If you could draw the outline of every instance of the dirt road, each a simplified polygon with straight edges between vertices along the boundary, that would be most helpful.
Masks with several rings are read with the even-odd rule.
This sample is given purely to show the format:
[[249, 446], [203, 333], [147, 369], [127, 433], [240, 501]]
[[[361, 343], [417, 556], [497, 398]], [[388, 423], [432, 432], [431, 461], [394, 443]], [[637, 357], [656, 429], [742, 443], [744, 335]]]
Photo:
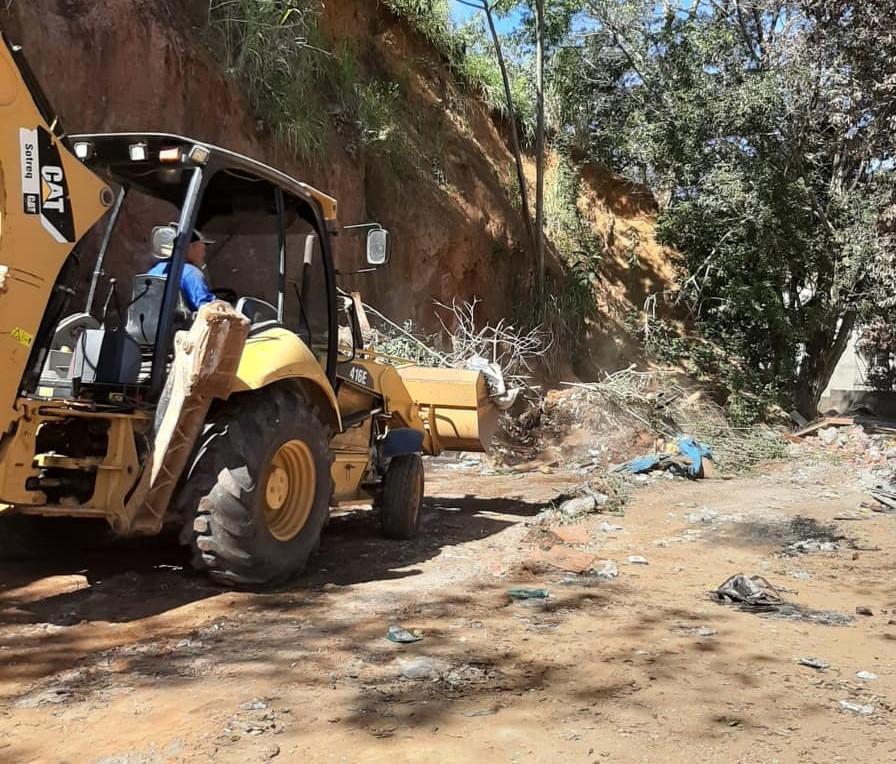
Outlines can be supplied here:
[[[532, 523], [549, 499], [582, 477], [562, 474], [480, 475], [476, 468], [437, 467], [430, 476], [423, 536], [410, 545], [381, 540], [370, 512], [348, 512], [331, 522], [311, 573], [286, 591], [262, 594], [225, 592], [185, 573], [179, 550], [162, 542], [114, 547], [83, 557], [0, 569], [0, 761], [61, 762], [446, 761], [724, 761], [763, 762], [894, 761], [893, 708], [896, 703], [896, 518], [857, 508], [863, 498], [848, 466], [805, 461], [778, 464], [746, 479], [695, 482], [659, 480], [635, 492], [622, 517], [590, 515], [568, 534], [572, 548], [617, 563], [618, 577], [578, 576], [526, 562], [558, 540]], [[755, 614], [713, 602], [706, 593], [737, 572], [763, 574], [803, 611]], [[515, 584], [548, 588], [547, 602], [511, 603], [506, 590]], [[422, 631], [424, 640], [408, 646], [383, 638], [392, 622]], [[812, 657], [831, 664], [825, 671], [800, 665], [797, 660]], [[649, 564], [627, 564], [631, 555], [642, 555]]]

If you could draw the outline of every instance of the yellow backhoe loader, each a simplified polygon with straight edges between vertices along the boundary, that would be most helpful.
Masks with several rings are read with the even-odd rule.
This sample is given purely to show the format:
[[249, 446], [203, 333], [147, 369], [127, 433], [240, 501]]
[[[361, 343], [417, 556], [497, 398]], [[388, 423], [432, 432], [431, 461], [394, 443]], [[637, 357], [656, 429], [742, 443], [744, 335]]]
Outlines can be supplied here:
[[[379, 508], [385, 534], [406, 539], [416, 531], [424, 488], [422, 454], [485, 449], [496, 425], [495, 389], [480, 371], [433, 369], [388, 360], [363, 346], [361, 302], [338, 287], [330, 239], [341, 232], [334, 198], [248, 157], [177, 135], [139, 133], [66, 135], [17, 48], [4, 40], [0, 46], [0, 472], [0, 547], [7, 556], [60, 541], [70, 545], [99, 519], [121, 535], [148, 535], [173, 527], [192, 551], [193, 565], [223, 584], [252, 586], [278, 583], [300, 572], [315, 549], [332, 506], [367, 500]], [[190, 306], [185, 289], [188, 276], [197, 277], [190, 247], [200, 238], [209, 251], [205, 276], [215, 300]], [[389, 257], [389, 233], [373, 224], [365, 227], [368, 268], [384, 265]], [[105, 276], [106, 262], [139, 262], [132, 278], [115, 280]]]

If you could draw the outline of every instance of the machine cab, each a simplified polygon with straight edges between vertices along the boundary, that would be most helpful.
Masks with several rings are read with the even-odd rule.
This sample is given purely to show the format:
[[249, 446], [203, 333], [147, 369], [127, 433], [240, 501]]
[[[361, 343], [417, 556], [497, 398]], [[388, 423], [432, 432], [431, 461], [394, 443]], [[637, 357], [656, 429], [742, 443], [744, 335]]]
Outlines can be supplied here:
[[[200, 281], [215, 298], [227, 301], [251, 321], [250, 341], [274, 330], [282, 340], [287, 332], [316, 358], [322, 376], [334, 385], [337, 359], [337, 295], [329, 237], [335, 218], [335, 200], [273, 169], [242, 156], [179, 136], [155, 134], [96, 134], [71, 137], [74, 154], [115, 190], [116, 200], [104, 223], [78, 245], [83, 261], [96, 252], [85, 304], [59, 324], [44, 356], [36, 393], [50, 397], [86, 396], [101, 401], [137, 398], [151, 401], [158, 397], [165, 380], [175, 331], [189, 327], [198, 303], [186, 285]], [[117, 263], [115, 271], [106, 267], [108, 262]]]

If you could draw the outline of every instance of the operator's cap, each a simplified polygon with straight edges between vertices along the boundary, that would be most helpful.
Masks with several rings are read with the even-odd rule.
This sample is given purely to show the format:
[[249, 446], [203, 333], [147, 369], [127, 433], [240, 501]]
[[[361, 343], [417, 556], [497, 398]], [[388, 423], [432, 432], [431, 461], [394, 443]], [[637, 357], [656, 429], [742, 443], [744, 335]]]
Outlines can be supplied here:
[[191, 242], [201, 242], [207, 245], [215, 243], [215, 240], [207, 238], [199, 229], [194, 228], [191, 235]]

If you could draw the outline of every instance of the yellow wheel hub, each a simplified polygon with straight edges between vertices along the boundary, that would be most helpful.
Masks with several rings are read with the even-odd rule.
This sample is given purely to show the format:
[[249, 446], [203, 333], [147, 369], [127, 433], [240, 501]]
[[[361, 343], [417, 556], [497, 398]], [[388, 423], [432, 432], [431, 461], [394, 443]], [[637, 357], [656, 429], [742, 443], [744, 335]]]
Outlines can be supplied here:
[[280, 541], [287, 541], [295, 537], [302, 529], [307, 521], [313, 506], [316, 489], [316, 471], [312, 453], [307, 444], [299, 440], [292, 440], [282, 445], [275, 454], [264, 482], [265, 520], [272, 535]]

